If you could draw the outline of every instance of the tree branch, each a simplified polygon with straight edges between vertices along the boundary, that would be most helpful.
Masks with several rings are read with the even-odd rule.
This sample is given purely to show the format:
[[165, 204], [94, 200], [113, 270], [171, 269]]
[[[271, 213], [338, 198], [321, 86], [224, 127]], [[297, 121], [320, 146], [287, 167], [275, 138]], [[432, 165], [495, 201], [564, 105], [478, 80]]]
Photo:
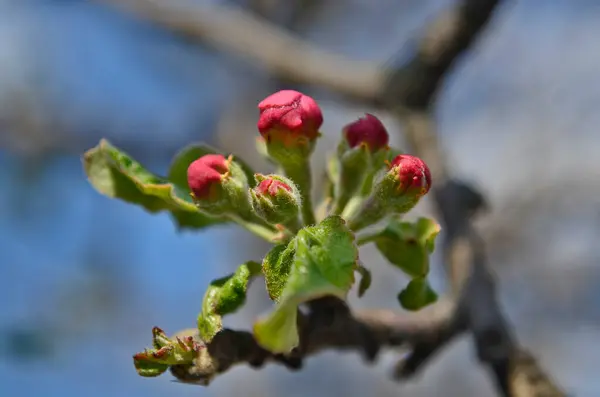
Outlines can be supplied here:
[[[179, 379], [205, 383], [234, 364], [245, 362], [257, 367], [268, 361], [280, 362], [291, 368], [300, 368], [303, 357], [326, 348], [360, 350], [372, 361], [381, 347], [408, 344], [412, 349], [409, 357], [396, 367], [396, 377], [401, 378], [413, 375], [457, 334], [466, 331], [472, 333], [479, 360], [492, 371], [499, 394], [511, 397], [558, 397], [566, 395], [545, 374], [535, 359], [518, 345], [499, 307], [496, 295], [496, 282], [487, 265], [483, 241], [471, 224], [472, 217], [485, 206], [484, 198], [476, 189], [452, 177], [438, 140], [430, 113], [439, 87], [458, 58], [473, 44], [499, 4], [499, 0], [467, 0], [445, 13], [429, 28], [413, 58], [406, 65], [398, 65], [389, 71], [370, 63], [355, 61], [325, 51], [238, 9], [217, 5], [199, 4], [184, 0], [102, 0], [128, 9], [132, 12], [163, 26], [201, 39], [223, 49], [259, 62], [274, 74], [293, 81], [323, 86], [356, 99], [378, 104], [394, 112], [404, 124], [405, 135], [414, 153], [425, 160], [431, 169], [434, 181], [432, 194], [443, 222], [445, 234], [444, 251], [453, 293], [442, 317], [431, 316], [429, 322], [393, 313], [380, 311], [351, 315], [345, 305], [335, 304], [332, 313], [330, 304], [321, 300], [311, 306], [311, 313], [300, 317], [301, 347], [290, 357], [272, 355], [259, 347], [248, 332], [224, 330], [208, 345], [194, 365], [173, 367], [172, 371]], [[323, 305], [329, 307], [327, 316], [323, 316]]]
[[323, 86], [351, 97], [374, 100], [387, 77], [384, 71], [377, 64], [352, 60], [319, 48], [260, 18], [235, 7], [208, 3], [201, 4], [192, 0], [99, 0], [118, 7], [133, 14], [190, 37], [196, 37], [220, 49], [254, 61], [265, 67], [274, 75], [293, 81]]
[[[405, 124], [404, 134], [415, 154], [425, 160], [431, 170], [434, 182], [432, 194], [443, 223], [445, 233], [444, 252], [454, 295], [457, 302], [455, 317], [466, 323], [466, 329], [473, 337], [478, 359], [492, 371], [499, 395], [509, 397], [541, 396], [548, 397], [560, 397], [565, 395], [544, 372], [535, 359], [518, 344], [498, 304], [496, 293], [496, 282], [487, 264], [483, 241], [471, 223], [472, 218], [485, 206], [485, 199], [474, 187], [452, 178], [439, 143], [430, 113], [435, 102], [437, 90], [455, 62], [475, 41], [478, 34], [488, 22], [498, 5], [499, 0], [464, 0], [461, 5], [441, 16], [431, 27], [423, 40], [415, 57], [407, 64], [392, 70], [390, 81], [381, 96], [381, 103], [396, 113], [398, 119]], [[397, 377], [404, 377], [416, 372], [428, 357], [445, 346], [447, 339], [439, 339], [416, 344], [408, 361], [417, 365], [402, 365], [397, 368]]]
[[[253, 367], [258, 368], [269, 362], [279, 363], [293, 370], [302, 368], [304, 358], [324, 350], [349, 350], [361, 352], [367, 363], [374, 362], [381, 348], [406, 346], [426, 340], [439, 340], [452, 337], [460, 327], [453, 323], [453, 306], [449, 302], [429, 308], [414, 315], [401, 314], [390, 310], [372, 310], [360, 311], [353, 314], [344, 302], [336, 298], [329, 297], [316, 300], [309, 304], [309, 312], [300, 316], [298, 323], [300, 342], [299, 347], [289, 355], [272, 354], [258, 345], [250, 332], [225, 329], [219, 332], [210, 343], [206, 344], [193, 364], [172, 366], [170, 371], [180, 382], [208, 385], [215, 376], [226, 371], [235, 365], [246, 363]], [[194, 336], [199, 343], [203, 343], [199, 338], [197, 329], [183, 330], [175, 336]]]

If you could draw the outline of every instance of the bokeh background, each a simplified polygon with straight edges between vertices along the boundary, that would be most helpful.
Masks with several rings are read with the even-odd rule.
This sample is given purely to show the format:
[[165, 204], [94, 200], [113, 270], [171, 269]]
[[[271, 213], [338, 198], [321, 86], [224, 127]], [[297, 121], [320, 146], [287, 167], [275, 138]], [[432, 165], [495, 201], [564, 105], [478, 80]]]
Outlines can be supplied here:
[[[53, 396], [266, 396], [343, 395], [462, 397], [495, 395], [487, 375], [476, 365], [469, 340], [458, 340], [416, 379], [400, 386], [388, 377], [397, 353], [384, 354], [375, 367], [366, 367], [356, 354], [326, 353], [310, 359], [300, 374], [272, 365], [260, 371], [237, 367], [205, 389], [170, 382], [170, 374], [147, 380], [136, 375], [130, 356], [149, 344], [154, 324], [170, 332], [194, 325], [206, 284], [250, 258], [259, 258], [268, 248], [259, 240], [236, 228], [222, 227], [198, 233], [177, 233], [167, 215], [149, 215], [141, 209], [100, 196], [86, 182], [79, 156], [104, 136], [156, 172], [164, 171], [174, 153], [188, 143], [203, 140], [240, 154], [257, 167], [268, 167], [254, 152], [256, 105], [263, 97], [287, 84], [255, 65], [117, 10], [99, 1], [51, 0], [0, 0], [0, 339], [0, 395], [10, 397]], [[501, 302], [523, 344], [532, 350], [560, 384], [576, 397], [600, 396], [600, 336], [600, 150], [600, 3], [595, 0], [505, 1], [474, 49], [461, 60], [443, 87], [436, 113], [441, 138], [455, 172], [477, 184], [488, 195], [492, 210], [479, 224], [489, 245], [490, 261], [499, 277]], [[228, 2], [265, 13], [266, 17], [325, 48], [354, 58], [383, 63], [399, 51], [409, 54], [412, 42], [439, 11], [455, 3], [449, 0], [325, 0], [310, 3], [312, 10], [295, 19], [296, 1], [247, 1]], [[341, 126], [370, 110], [322, 89], [294, 86], [317, 98], [324, 110], [326, 135], [320, 145], [315, 166], [322, 166], [321, 157], [335, 146]], [[363, 255], [375, 271], [374, 286], [363, 299], [352, 301], [358, 307], [396, 307], [395, 295], [406, 280], [391, 270], [367, 247]], [[256, 282], [245, 310], [227, 321], [229, 325], [247, 329], [253, 317], [270, 307], [263, 289]], [[397, 125], [386, 114], [378, 114], [387, 124], [396, 144], [402, 145]], [[434, 274], [436, 286], [445, 288], [438, 262]], [[429, 213], [427, 199], [415, 211]]]

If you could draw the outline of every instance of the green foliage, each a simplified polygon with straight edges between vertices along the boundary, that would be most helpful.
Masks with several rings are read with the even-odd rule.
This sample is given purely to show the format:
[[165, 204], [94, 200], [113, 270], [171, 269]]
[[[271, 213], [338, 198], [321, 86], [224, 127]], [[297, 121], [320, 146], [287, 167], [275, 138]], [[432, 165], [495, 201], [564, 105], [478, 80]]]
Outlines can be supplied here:
[[372, 281], [372, 275], [370, 271], [362, 265], [358, 265], [356, 270], [360, 274], [361, 278], [358, 289], [358, 297], [362, 297], [366, 291], [370, 288]]
[[438, 224], [431, 220], [426, 218], [420, 218], [415, 222], [405, 222], [395, 219], [391, 219], [383, 231], [375, 238], [375, 244], [384, 257], [391, 263], [403, 271], [411, 277], [422, 277], [427, 275], [429, 271], [429, 255], [433, 252], [435, 239], [441, 229]]
[[321, 296], [332, 295], [344, 300], [354, 281], [354, 271], [357, 267], [358, 251], [353, 234], [347, 227], [343, 219], [337, 216], [330, 216], [317, 225], [302, 229], [292, 241], [283, 250], [280, 245], [268, 255], [267, 266], [263, 266], [267, 280], [273, 280], [267, 284], [270, 295], [279, 302], [274, 311], [266, 317], [259, 320], [254, 327], [255, 336], [259, 344], [273, 352], [286, 353], [298, 345], [298, 334], [296, 325], [298, 305]]
[[[187, 184], [175, 183], [167, 178], [156, 175], [147, 170], [127, 154], [114, 147], [106, 140], [102, 140], [96, 147], [86, 152], [83, 158], [84, 169], [92, 186], [103, 195], [141, 206], [150, 213], [170, 211], [178, 228], [193, 228], [198, 229], [226, 221], [200, 213], [189, 194]], [[177, 178], [183, 162], [176, 159], [172, 168], [172, 172]]]
[[159, 327], [153, 327], [153, 348], [144, 350], [144, 351], [133, 356], [134, 366], [139, 375], [145, 377], [154, 377], [162, 374], [172, 365], [188, 364], [192, 362], [202, 347], [190, 336], [188, 337], [169, 339], [164, 332]]
[[417, 311], [433, 303], [437, 300], [437, 295], [433, 289], [430, 286], [426, 278], [414, 278], [409, 283], [406, 288], [399, 293], [398, 298], [401, 305], [406, 309], [412, 311]]
[[282, 294], [284, 288], [287, 282], [287, 278], [291, 270], [295, 256], [296, 248], [296, 240], [294, 239], [288, 243], [275, 246], [267, 254], [263, 261], [262, 268], [265, 278], [268, 293], [271, 299], [278, 302]]
[[222, 329], [222, 316], [235, 312], [238, 309], [245, 303], [246, 295], [246, 291], [251, 279], [261, 273], [261, 266], [258, 262], [249, 261], [239, 267], [236, 272], [228, 276], [213, 281], [208, 288], [203, 299], [202, 310], [198, 318], [198, 327], [201, 337], [204, 342], [210, 342], [215, 335]]
[[413, 279], [405, 289], [398, 296], [399, 301], [406, 310], [417, 310], [436, 301], [438, 297], [429, 286], [426, 279], [429, 272], [429, 255], [434, 251], [435, 239], [441, 230], [438, 224], [428, 218], [420, 218], [415, 222], [404, 222], [397, 219], [391, 219], [382, 231], [372, 239], [380, 252], [391, 263], [400, 269]]

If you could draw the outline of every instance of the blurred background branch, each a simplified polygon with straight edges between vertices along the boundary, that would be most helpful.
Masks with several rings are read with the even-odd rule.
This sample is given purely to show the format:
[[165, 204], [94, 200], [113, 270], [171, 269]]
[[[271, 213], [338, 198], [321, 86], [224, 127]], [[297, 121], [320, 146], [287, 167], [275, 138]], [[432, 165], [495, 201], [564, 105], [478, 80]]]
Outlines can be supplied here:
[[269, 72], [292, 81], [322, 86], [352, 97], [369, 100], [374, 100], [380, 92], [386, 77], [384, 70], [374, 63], [357, 61], [322, 49], [309, 42], [300, 39], [289, 32], [245, 11], [241, 8], [213, 3], [202, 3], [186, 0], [163, 1], [159, 0], [102, 0], [167, 28], [210, 44], [219, 50], [232, 52], [236, 55], [258, 63], [266, 67]]

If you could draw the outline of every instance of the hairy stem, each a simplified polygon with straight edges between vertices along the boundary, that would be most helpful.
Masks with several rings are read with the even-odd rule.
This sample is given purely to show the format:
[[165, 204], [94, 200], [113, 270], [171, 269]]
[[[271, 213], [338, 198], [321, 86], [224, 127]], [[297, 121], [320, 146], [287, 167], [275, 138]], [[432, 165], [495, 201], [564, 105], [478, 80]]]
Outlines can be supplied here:
[[273, 242], [273, 241], [277, 236], [277, 232], [272, 228], [255, 222], [250, 220], [246, 220], [238, 216], [234, 215], [229, 215], [228, 218], [252, 233], [264, 239], [269, 242]]
[[311, 173], [309, 161], [306, 159], [300, 164], [294, 164], [294, 166], [285, 166], [284, 171], [287, 177], [293, 180], [297, 186], [302, 200], [301, 213], [304, 226], [312, 225], [316, 223], [316, 219], [314, 213], [311, 195]]

